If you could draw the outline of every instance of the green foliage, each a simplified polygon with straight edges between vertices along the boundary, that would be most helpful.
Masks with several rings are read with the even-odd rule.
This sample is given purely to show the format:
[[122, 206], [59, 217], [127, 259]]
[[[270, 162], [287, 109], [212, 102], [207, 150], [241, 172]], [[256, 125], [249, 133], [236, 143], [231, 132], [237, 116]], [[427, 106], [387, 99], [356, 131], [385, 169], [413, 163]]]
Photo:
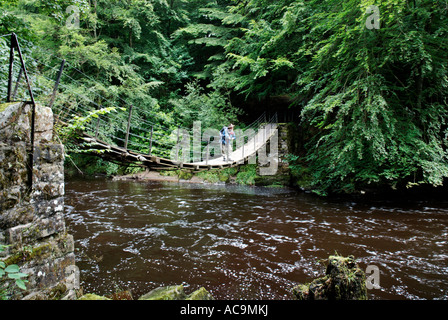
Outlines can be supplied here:
[[[117, 174], [120, 169], [120, 165], [110, 162], [104, 161], [103, 159], [99, 158], [90, 159], [90, 161], [85, 162], [73, 155], [78, 154], [91, 154], [93, 153], [100, 154], [100, 151], [91, 146], [89, 142], [84, 142], [80, 140], [80, 133], [86, 130], [89, 124], [96, 119], [103, 115], [109, 115], [113, 112], [117, 112], [117, 108], [113, 107], [110, 107], [88, 112], [85, 116], [73, 116], [73, 119], [67, 124], [61, 124], [55, 127], [55, 133], [58, 137], [61, 143], [63, 143], [65, 147], [66, 157], [70, 161], [69, 168], [74, 167], [79, 171], [79, 166], [83, 167], [88, 175], [92, 175], [96, 173], [103, 173], [109, 176]], [[127, 109], [120, 108], [121, 112]]]
[[255, 179], [258, 175], [257, 174], [257, 166], [255, 165], [246, 165], [241, 167], [237, 175], [236, 176], [236, 181], [238, 184], [247, 185], [254, 185], [255, 183]]
[[[97, 119], [100, 115], [104, 115], [117, 110], [113, 107], [109, 107], [105, 108], [88, 112], [86, 116], [79, 116], [75, 115], [72, 120], [68, 125], [61, 125], [59, 132], [59, 136], [62, 140], [64, 142], [73, 137], [77, 131], [85, 131], [86, 125], [90, 123], [93, 119]], [[125, 111], [127, 109], [121, 108], [122, 111]]]
[[311, 183], [316, 192], [323, 194], [330, 192], [353, 192], [368, 188], [376, 188], [386, 185], [393, 187], [427, 184], [440, 186], [448, 175], [448, 162], [446, 156], [447, 80], [446, 57], [448, 24], [447, 11], [442, 1], [421, 1], [412, 3], [408, 1], [383, 1], [379, 6], [382, 28], [371, 30], [366, 28], [367, 8], [375, 3], [371, 1], [312, 1], [306, 2], [287, 0], [270, 3], [260, 0], [238, 1], [229, 9], [232, 14], [239, 13], [242, 34], [231, 39], [225, 47], [227, 60], [218, 67], [211, 85], [216, 88], [224, 88], [242, 93], [249, 99], [286, 94], [294, 98], [296, 108], [301, 108], [302, 128], [311, 128], [312, 139], [307, 145], [307, 156], [300, 160], [312, 174]]
[[175, 116], [184, 126], [192, 128], [195, 121], [200, 121], [202, 128], [212, 128], [221, 127], [230, 123], [236, 123], [239, 110], [232, 106], [228, 98], [215, 90], [208, 93], [204, 92], [197, 81], [186, 84], [186, 95], [180, 98], [169, 100], [175, 107]]
[[202, 171], [195, 174], [198, 177], [210, 183], [220, 183], [224, 182], [226, 183], [230, 181], [231, 177], [235, 177], [238, 173], [239, 169], [235, 167], [232, 168], [220, 169], [211, 170], [207, 171]]
[[178, 174], [179, 179], [184, 180], [189, 180], [193, 177], [193, 173], [191, 171], [181, 170], [180, 170], [179, 169]]
[[[194, 4], [183, 0], [127, 1], [83, 1], [60, 0], [50, 3], [33, 0], [20, 0], [0, 4], [4, 33], [16, 31], [21, 45], [24, 49], [29, 71], [36, 97], [43, 105], [49, 101], [54, 78], [61, 59], [67, 60], [54, 108], [56, 112], [79, 114], [99, 108], [134, 106], [134, 117], [146, 121], [141, 123], [133, 123], [134, 131], [130, 138], [134, 146], [139, 146], [136, 151], [147, 152], [147, 141], [152, 123], [158, 125], [154, 133], [159, 139], [160, 144], [154, 143], [152, 153], [164, 157], [170, 156], [161, 146], [169, 142], [171, 132], [178, 127], [191, 127], [192, 119], [202, 121], [204, 128], [221, 122], [236, 121], [236, 109], [232, 107], [227, 93], [216, 90], [210, 91], [193, 84], [195, 71], [204, 69], [202, 60], [195, 62], [192, 56], [195, 52], [186, 45], [187, 37], [178, 37], [176, 31], [203, 20], [205, 12], [200, 12], [200, 7], [211, 5], [206, 1], [200, 1]], [[0, 95], [5, 98], [8, 67], [9, 38], [0, 38], [0, 75]], [[111, 125], [103, 128], [105, 134], [123, 139], [122, 124], [127, 122], [126, 113], [109, 115], [107, 122]], [[64, 11], [70, 4], [80, 7], [80, 29], [69, 29], [64, 25], [69, 15]], [[19, 96], [27, 99], [27, 92], [19, 88]], [[206, 109], [198, 108], [204, 102]], [[13, 76], [17, 78], [18, 69]]]
[[320, 191], [353, 192], [357, 190], [385, 185], [397, 186], [412, 183], [439, 186], [448, 175], [448, 164], [445, 150], [446, 146], [445, 123], [447, 114], [446, 101], [448, 84], [444, 65], [448, 60], [440, 54], [448, 48], [448, 42], [438, 35], [448, 32], [446, 12], [427, 1], [421, 1], [415, 9], [404, 2], [396, 3], [388, 0], [380, 5], [381, 25], [380, 30], [368, 30], [365, 25], [367, 3], [360, 6], [357, 1], [348, 1], [341, 3], [326, 1], [324, 7], [320, 1], [313, 15], [306, 20], [314, 36], [306, 42], [302, 51], [308, 53], [310, 61], [308, 70], [297, 79], [304, 86], [301, 94], [311, 97], [302, 112], [303, 120], [319, 130], [309, 144], [307, 160], [313, 173], [313, 186]]
[[239, 18], [230, 20], [238, 23], [241, 33], [229, 40], [225, 47], [227, 60], [217, 68], [212, 84], [215, 87], [222, 87], [235, 90], [244, 94], [248, 97], [265, 97], [294, 92], [293, 81], [298, 73], [297, 59], [294, 49], [301, 46], [301, 38], [293, 35], [299, 24], [298, 15], [303, 6], [300, 2], [288, 1], [276, 1], [268, 5], [262, 1], [242, 1], [229, 8], [230, 14]]
[[202, 171], [197, 173], [196, 176], [210, 183], [219, 183], [220, 181], [219, 174], [220, 173], [215, 170], [211, 170], [207, 171]]
[[[63, 0], [48, 2], [33, 0], [18, 0], [1, 2], [0, 35], [17, 32], [27, 59], [34, 88], [41, 101], [48, 101], [55, 73], [45, 65], [57, 66], [64, 57], [70, 63], [54, 108], [77, 112], [87, 105], [94, 109], [135, 106], [135, 118], [161, 125], [155, 130], [164, 144], [170, 142], [170, 133], [178, 127], [191, 127], [194, 121], [202, 121], [202, 128], [213, 127], [218, 128], [227, 122], [237, 122], [244, 99], [255, 106], [259, 98], [287, 97], [301, 114], [301, 130], [309, 130], [305, 155], [293, 161], [292, 168], [298, 176], [306, 176], [307, 184], [320, 194], [335, 192], [355, 192], [369, 188], [394, 187], [411, 187], [424, 184], [440, 187], [448, 176], [447, 142], [448, 46], [448, 11], [444, 0], [401, 1], [387, 0], [380, 2], [366, 1], [233, 0], [206, 1], [164, 0], [111, 1]], [[0, 97], [6, 96], [8, 38], [0, 38]], [[121, 125], [127, 121], [126, 112], [108, 114], [106, 135], [122, 137]], [[66, 7], [74, 4], [80, 7], [80, 29], [74, 30], [65, 27]], [[150, 125], [141, 121], [131, 139], [145, 153]], [[377, 5], [380, 11], [380, 29], [366, 29], [367, 7]], [[167, 156], [166, 150], [156, 143], [153, 147], [153, 154]], [[18, 92], [26, 97], [26, 90]]]
[[[84, 116], [77, 116], [76, 114], [68, 124], [60, 124], [55, 128], [55, 132], [61, 142], [65, 145], [67, 153], [72, 152], [80, 153], [83, 152], [85, 153], [98, 152], [97, 150], [85, 148], [88, 147], [88, 143], [83, 143], [79, 144], [79, 133], [85, 131], [88, 124], [92, 122], [92, 120], [97, 119], [99, 116], [109, 114], [117, 110], [117, 108], [111, 107], [103, 108], [98, 110], [90, 111]], [[121, 111], [125, 111], [126, 109], [120, 107]]]
[[[21, 272], [19, 266], [15, 264], [6, 265], [3, 261], [0, 261], [0, 300], [6, 300], [8, 295], [8, 290], [11, 288], [4, 287], [4, 283], [5, 279], [10, 279], [14, 280], [15, 286], [23, 290], [26, 290], [26, 284], [27, 280], [23, 280], [29, 275]], [[0, 244], [0, 252], [3, 252], [7, 246]]]

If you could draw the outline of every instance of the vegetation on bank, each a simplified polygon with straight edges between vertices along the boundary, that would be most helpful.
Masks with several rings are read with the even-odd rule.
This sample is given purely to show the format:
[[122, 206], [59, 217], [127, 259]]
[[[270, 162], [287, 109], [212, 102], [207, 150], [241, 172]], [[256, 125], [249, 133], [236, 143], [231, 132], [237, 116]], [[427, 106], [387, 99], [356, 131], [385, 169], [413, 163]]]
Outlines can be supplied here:
[[[223, 183], [230, 183], [244, 185], [256, 185], [257, 179], [263, 179], [258, 174], [256, 165], [247, 164], [242, 166], [222, 169], [216, 169], [208, 171], [204, 171], [193, 173], [190, 171], [178, 169], [176, 170], [163, 170], [159, 172], [161, 176], [175, 177], [180, 180], [189, 181], [194, 177], [206, 183], [216, 184]], [[91, 161], [96, 157], [83, 155], [73, 155], [74, 162], [66, 162], [66, 173], [67, 177], [80, 175], [88, 177], [93, 177], [96, 175], [101, 175], [105, 177], [124, 176], [142, 173], [146, 170], [141, 167], [126, 167], [100, 159], [97, 161]], [[284, 186], [286, 185], [270, 184], [268, 186]], [[75, 161], [81, 168], [74, 165]]]
[[255, 185], [255, 179], [258, 177], [256, 165], [252, 165], [248, 164], [243, 166], [237, 167], [218, 170], [214, 170], [201, 172], [197, 173], [196, 176], [203, 179], [208, 182], [213, 183], [217, 183], [221, 182], [226, 183], [236, 183], [242, 185]]
[[[139, 118], [157, 122], [163, 127], [160, 134], [168, 134], [178, 126], [191, 127], [194, 120], [202, 121], [204, 127], [218, 127], [230, 122], [243, 122], [271, 108], [269, 102], [281, 97], [298, 116], [294, 121], [301, 133], [298, 143], [300, 147], [290, 162], [292, 169], [309, 188], [320, 194], [357, 192], [368, 189], [410, 189], [423, 185], [435, 187], [444, 185], [448, 174], [447, 144], [448, 48], [448, 10], [444, 0], [431, 0], [339, 1], [257, 0], [173, 1], [157, 0], [117, 1], [95, 0], [5, 0], [0, 3], [0, 36], [14, 32], [19, 36], [37, 95], [44, 99], [53, 85], [54, 76], [62, 58], [70, 62], [56, 104], [75, 110], [89, 101], [105, 107], [123, 107], [123, 100], [135, 106]], [[0, 97], [6, 96], [8, 37], [0, 37]], [[113, 173], [123, 169], [95, 158], [97, 172]], [[74, 5], [79, 9], [79, 27], [70, 29], [72, 11], [66, 9]], [[126, 123], [126, 111], [112, 115], [109, 120], [115, 123]], [[151, 129], [142, 122], [138, 136], [148, 136]], [[20, 87], [19, 94], [26, 97], [26, 90]], [[374, 4], [378, 10], [377, 16], [371, 12]], [[132, 136], [134, 143], [145, 143]]]

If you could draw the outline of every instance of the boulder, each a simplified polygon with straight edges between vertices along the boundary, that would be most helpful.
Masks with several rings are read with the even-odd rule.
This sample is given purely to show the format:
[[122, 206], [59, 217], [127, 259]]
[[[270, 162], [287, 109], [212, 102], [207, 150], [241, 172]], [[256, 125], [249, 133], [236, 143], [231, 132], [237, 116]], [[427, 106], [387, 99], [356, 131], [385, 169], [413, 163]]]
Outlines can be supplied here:
[[300, 284], [294, 287], [292, 291], [295, 297], [299, 300], [367, 300], [366, 278], [364, 273], [357, 264], [353, 256], [345, 257], [335, 255], [329, 257], [325, 276], [319, 278], [314, 280], [308, 284]]

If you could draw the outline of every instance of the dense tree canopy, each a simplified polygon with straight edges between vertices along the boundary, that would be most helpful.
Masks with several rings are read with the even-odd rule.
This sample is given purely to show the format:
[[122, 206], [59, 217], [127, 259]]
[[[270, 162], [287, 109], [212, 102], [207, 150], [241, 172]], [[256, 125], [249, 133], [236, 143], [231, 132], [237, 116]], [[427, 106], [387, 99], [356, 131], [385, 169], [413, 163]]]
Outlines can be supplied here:
[[[7, 0], [0, 4], [0, 35], [16, 32], [19, 36], [27, 56], [34, 57], [34, 73], [49, 73], [41, 64], [56, 65], [61, 58], [69, 60], [72, 80], [58, 98], [59, 103], [81, 103], [79, 96], [80, 84], [94, 89], [82, 95], [101, 104], [119, 105], [125, 100], [137, 106], [141, 116], [153, 119], [170, 128], [176, 125], [189, 126], [198, 119], [208, 126], [234, 121], [245, 111], [245, 103], [280, 96], [287, 97], [291, 108], [297, 110], [300, 117], [294, 120], [304, 134], [303, 148], [294, 158], [291, 167], [306, 167], [312, 187], [317, 193], [348, 192], [384, 186], [409, 187], [421, 184], [440, 186], [448, 176], [447, 142], [448, 48], [448, 7], [445, 0], [390, 0], [376, 1], [220, 0], [215, 1], [161, 0], [52, 0]], [[7, 38], [0, 38], [0, 95], [5, 96], [7, 49]], [[68, 28], [66, 22], [70, 14], [66, 9], [76, 5], [80, 14], [80, 29]], [[116, 121], [123, 121], [125, 115], [117, 115]]]

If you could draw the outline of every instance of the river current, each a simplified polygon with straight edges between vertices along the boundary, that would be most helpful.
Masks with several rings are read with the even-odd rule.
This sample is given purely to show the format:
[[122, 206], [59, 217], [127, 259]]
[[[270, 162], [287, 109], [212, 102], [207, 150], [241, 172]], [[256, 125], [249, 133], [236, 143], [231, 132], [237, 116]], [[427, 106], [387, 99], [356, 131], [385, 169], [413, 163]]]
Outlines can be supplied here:
[[379, 269], [379, 288], [368, 290], [369, 299], [448, 299], [448, 201], [412, 200], [407, 201], [383, 200], [359, 201], [339, 199], [324, 199], [295, 190], [229, 185], [211, 185], [161, 182], [114, 181], [102, 179], [70, 180], [66, 182], [66, 220], [68, 232], [74, 235], [77, 261], [81, 274], [81, 285], [86, 293], [108, 294], [129, 289], [135, 298], [160, 286], [183, 284], [187, 293], [204, 286], [216, 299], [248, 299], [281, 300], [292, 299], [291, 289], [294, 285], [311, 281], [325, 273], [324, 260], [334, 253], [346, 256], [354, 255], [363, 271], [371, 264]]

